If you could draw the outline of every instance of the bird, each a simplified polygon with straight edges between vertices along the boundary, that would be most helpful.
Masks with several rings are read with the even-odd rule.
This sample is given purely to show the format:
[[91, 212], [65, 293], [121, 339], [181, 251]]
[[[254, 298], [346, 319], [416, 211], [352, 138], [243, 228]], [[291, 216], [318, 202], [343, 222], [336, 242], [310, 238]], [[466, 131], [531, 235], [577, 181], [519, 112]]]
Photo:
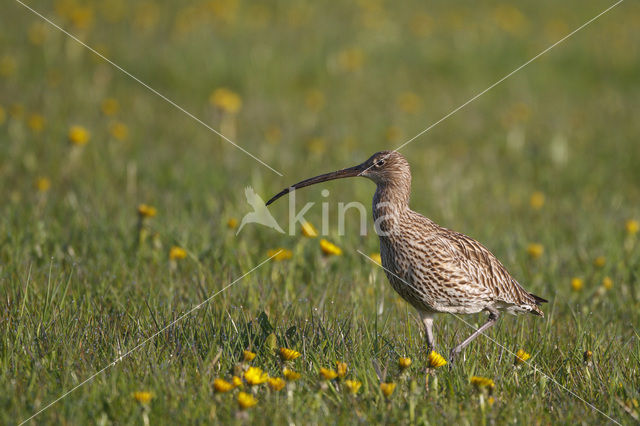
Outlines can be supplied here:
[[407, 159], [397, 151], [379, 151], [361, 164], [304, 180], [284, 189], [269, 200], [267, 206], [291, 191], [330, 180], [354, 177], [366, 177], [377, 185], [373, 200], [373, 214], [375, 231], [379, 235], [381, 263], [388, 280], [395, 291], [406, 301], [416, 309], [424, 327], [428, 351], [435, 348], [433, 329], [435, 317], [440, 314], [474, 314], [482, 312], [489, 313], [486, 322], [450, 351], [449, 357], [450, 363], [475, 339], [496, 323], [502, 313], [517, 314], [528, 313], [544, 317], [540, 305], [549, 301], [525, 290], [510, 274], [502, 263], [483, 245], [469, 236], [443, 227], [409, 207], [411, 191], [411, 170]]

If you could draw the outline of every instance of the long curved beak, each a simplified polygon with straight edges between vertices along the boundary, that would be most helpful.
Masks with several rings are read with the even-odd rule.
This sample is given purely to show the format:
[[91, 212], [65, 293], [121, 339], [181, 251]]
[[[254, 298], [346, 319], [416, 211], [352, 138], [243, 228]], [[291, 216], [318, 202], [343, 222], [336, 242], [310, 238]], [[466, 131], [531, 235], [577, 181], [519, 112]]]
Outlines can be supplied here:
[[269, 200], [266, 204], [268, 206], [281, 197], [294, 190], [319, 183], [337, 179], [360, 176], [361, 173], [366, 169], [364, 163], [357, 166], [352, 167], [324, 174], [304, 180], [284, 189]]

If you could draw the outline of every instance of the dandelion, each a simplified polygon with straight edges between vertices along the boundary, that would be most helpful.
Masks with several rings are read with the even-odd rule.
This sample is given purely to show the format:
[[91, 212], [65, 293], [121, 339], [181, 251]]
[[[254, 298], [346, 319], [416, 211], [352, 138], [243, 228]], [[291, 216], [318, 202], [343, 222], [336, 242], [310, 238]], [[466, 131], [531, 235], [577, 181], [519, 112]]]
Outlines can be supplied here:
[[250, 367], [244, 372], [244, 377], [248, 384], [252, 386], [257, 385], [264, 383], [268, 380], [268, 374], [261, 369], [257, 367]]
[[472, 376], [470, 379], [470, 383], [478, 390], [482, 390], [486, 389], [490, 392], [492, 391], [495, 386], [495, 384], [493, 380], [492, 379], [480, 376]]
[[70, 18], [72, 23], [77, 29], [82, 30], [86, 30], [90, 28], [93, 22], [94, 16], [93, 10], [89, 7], [79, 7], [74, 7], [70, 14], [69, 18]]
[[635, 235], [640, 229], [640, 224], [637, 220], [631, 219], [630, 219], [626, 221], [625, 226], [626, 232], [630, 235]]
[[273, 257], [273, 260], [279, 261], [291, 259], [293, 255], [293, 251], [282, 248], [277, 248], [279, 249], [272, 249], [268, 250], [267, 254], [269, 257]]
[[356, 394], [359, 390], [363, 384], [359, 381], [355, 380], [345, 380], [344, 384], [347, 390], [352, 394]]
[[324, 107], [325, 103], [325, 97], [322, 91], [315, 89], [311, 89], [306, 93], [305, 98], [305, 104], [308, 109], [314, 112], [318, 112]]
[[427, 364], [429, 368], [433, 368], [433, 369], [441, 367], [447, 364], [447, 361], [438, 353], [434, 351], [431, 351], [427, 358]]
[[281, 347], [279, 351], [280, 356], [283, 361], [287, 361], [294, 360], [302, 355], [298, 352], [294, 350], [282, 347]]
[[28, 125], [31, 130], [36, 133], [37, 133], [41, 132], [44, 128], [45, 121], [43, 116], [39, 114], [33, 114], [29, 117], [28, 121]]
[[107, 116], [113, 116], [118, 113], [120, 106], [119, 108], [119, 103], [116, 99], [112, 98], [107, 98], [105, 99], [104, 99], [101, 105], [101, 109], [103, 114]]
[[178, 260], [183, 259], [187, 257], [187, 253], [185, 249], [182, 248], [177, 246], [173, 246], [170, 250], [169, 255], [169, 259], [172, 260]]
[[90, 138], [90, 134], [87, 129], [82, 126], [76, 125], [72, 125], [69, 130], [68, 135], [69, 140], [73, 145], [80, 146], [87, 144]]
[[609, 277], [607, 276], [603, 278], [602, 283], [603, 287], [608, 290], [610, 290], [613, 286], [613, 280]]
[[318, 233], [314, 226], [310, 223], [306, 221], [301, 225], [301, 229], [302, 233], [305, 237], [312, 238], [316, 238], [318, 235]]
[[595, 258], [593, 263], [595, 267], [600, 268], [604, 267], [606, 263], [606, 258], [603, 256], [599, 256]]
[[531, 355], [523, 350], [524, 349], [519, 349], [516, 354], [514, 361], [514, 365], [518, 365], [522, 364], [532, 357], [531, 356]]
[[8, 77], [12, 75], [15, 71], [17, 67], [16, 60], [12, 56], [7, 55], [0, 57], [0, 76], [4, 77]]
[[219, 109], [223, 111], [231, 114], [235, 114], [239, 112], [242, 106], [242, 100], [240, 96], [236, 93], [226, 88], [218, 88], [211, 94], [209, 100], [212, 105]]
[[237, 399], [238, 404], [240, 408], [244, 410], [252, 407], [257, 404], [258, 400], [252, 395], [248, 393], [243, 392], [239, 392]]
[[490, 396], [487, 400], [487, 402], [491, 408], [495, 403], [495, 398], [492, 396]]
[[363, 65], [365, 58], [365, 56], [361, 49], [357, 48], [348, 48], [343, 50], [338, 54], [337, 61], [338, 65], [341, 70], [349, 72], [353, 72], [359, 70]]
[[343, 378], [346, 376], [348, 370], [348, 366], [346, 363], [338, 361], [337, 363], [336, 361], [336, 369], [338, 377]]
[[396, 101], [399, 108], [403, 111], [410, 114], [415, 114], [420, 110], [422, 102], [419, 96], [414, 93], [410, 92], [404, 92], [398, 96]]
[[584, 283], [583, 279], [577, 277], [573, 277], [571, 281], [571, 286], [574, 291], [579, 291], [583, 288], [584, 284]]
[[528, 245], [527, 250], [528, 255], [533, 259], [537, 259], [537, 258], [541, 257], [544, 252], [544, 247], [540, 244], [536, 243], [532, 243]]
[[271, 390], [275, 391], [279, 391], [283, 389], [286, 384], [286, 382], [281, 378], [269, 378], [268, 381], [268, 385]]
[[320, 368], [319, 372], [322, 377], [326, 380], [331, 380], [335, 379], [338, 375], [338, 373], [332, 369]]
[[253, 360], [256, 356], [256, 353], [254, 353], [248, 350], [244, 350], [243, 353], [243, 358], [245, 362], [249, 362]]
[[372, 260], [376, 263], [380, 265], [381, 265], [381, 255], [378, 253], [371, 253], [369, 256], [371, 260]]
[[44, 177], [40, 177], [35, 181], [35, 186], [38, 192], [42, 193], [46, 192], [50, 189], [51, 183], [51, 182], [48, 178]]
[[583, 360], [586, 364], [587, 363], [591, 360], [593, 354], [592, 351], [588, 350], [586, 350], [583, 354]]
[[235, 229], [238, 225], [238, 220], [235, 218], [230, 218], [227, 222], [227, 227], [231, 229]]
[[147, 205], [148, 204], [140, 204], [137, 209], [139, 217], [143, 219], [155, 217], [157, 213], [157, 209], [155, 207]]
[[380, 383], [380, 388], [385, 397], [390, 397], [393, 393], [395, 389], [396, 385], [395, 383]]
[[224, 379], [216, 378], [213, 383], [214, 389], [217, 393], [225, 393], [233, 389], [236, 386], [232, 383], [228, 382]]
[[128, 136], [129, 132], [127, 125], [121, 122], [117, 121], [110, 124], [109, 129], [111, 136], [117, 140], [122, 141], [126, 140]]
[[531, 207], [535, 210], [539, 210], [544, 206], [545, 202], [545, 194], [539, 191], [534, 191], [530, 197], [529, 202]]
[[320, 246], [323, 252], [328, 255], [340, 255], [342, 254], [342, 250], [338, 247], [327, 240], [325, 239], [321, 239], [320, 244]]
[[294, 381], [298, 380], [301, 376], [301, 374], [292, 370], [288, 368], [284, 368], [283, 370], [283, 374], [286, 380], [290, 381]]
[[243, 385], [243, 382], [241, 378], [237, 376], [233, 376], [231, 382], [232, 383], [234, 387], [239, 387]]
[[398, 360], [398, 364], [401, 369], [406, 369], [410, 367], [412, 363], [412, 361], [410, 358], [406, 357], [400, 357]]
[[151, 400], [153, 397], [152, 393], [147, 391], [138, 391], [133, 393], [133, 397], [138, 403], [143, 404], [148, 404]]

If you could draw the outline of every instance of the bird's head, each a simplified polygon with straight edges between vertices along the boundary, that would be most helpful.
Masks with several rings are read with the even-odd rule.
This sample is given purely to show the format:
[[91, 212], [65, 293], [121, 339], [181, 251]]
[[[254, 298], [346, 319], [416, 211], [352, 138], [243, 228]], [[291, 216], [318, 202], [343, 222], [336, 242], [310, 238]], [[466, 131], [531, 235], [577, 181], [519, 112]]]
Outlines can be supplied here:
[[328, 173], [304, 180], [286, 188], [269, 200], [266, 204], [269, 205], [284, 195], [296, 189], [332, 180], [350, 177], [365, 177], [373, 181], [379, 185], [385, 185], [402, 183], [406, 183], [410, 185], [411, 178], [409, 165], [406, 159], [396, 151], [381, 151], [376, 153], [364, 162], [356, 166]]

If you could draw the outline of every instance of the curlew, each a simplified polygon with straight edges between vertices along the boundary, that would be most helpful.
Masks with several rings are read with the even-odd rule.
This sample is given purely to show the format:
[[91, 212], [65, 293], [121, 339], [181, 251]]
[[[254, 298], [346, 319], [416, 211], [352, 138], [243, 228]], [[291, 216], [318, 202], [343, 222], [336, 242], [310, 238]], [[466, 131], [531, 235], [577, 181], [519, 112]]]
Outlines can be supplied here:
[[502, 312], [514, 314], [526, 312], [543, 317], [543, 312], [538, 306], [547, 301], [527, 291], [513, 278], [502, 264], [490, 251], [477, 241], [463, 234], [442, 227], [426, 217], [410, 209], [411, 176], [409, 164], [403, 156], [395, 151], [382, 151], [373, 155], [362, 164], [304, 180], [283, 190], [268, 201], [267, 205], [293, 190], [331, 180], [352, 177], [365, 177], [376, 183], [377, 187], [373, 200], [373, 214], [376, 231], [379, 237], [382, 263], [387, 277], [394, 290], [417, 310], [424, 326], [428, 348], [434, 349], [433, 325], [435, 316], [440, 313], [461, 314], [488, 313], [488, 320], [471, 335], [450, 351], [450, 362], [478, 336], [495, 324]]

